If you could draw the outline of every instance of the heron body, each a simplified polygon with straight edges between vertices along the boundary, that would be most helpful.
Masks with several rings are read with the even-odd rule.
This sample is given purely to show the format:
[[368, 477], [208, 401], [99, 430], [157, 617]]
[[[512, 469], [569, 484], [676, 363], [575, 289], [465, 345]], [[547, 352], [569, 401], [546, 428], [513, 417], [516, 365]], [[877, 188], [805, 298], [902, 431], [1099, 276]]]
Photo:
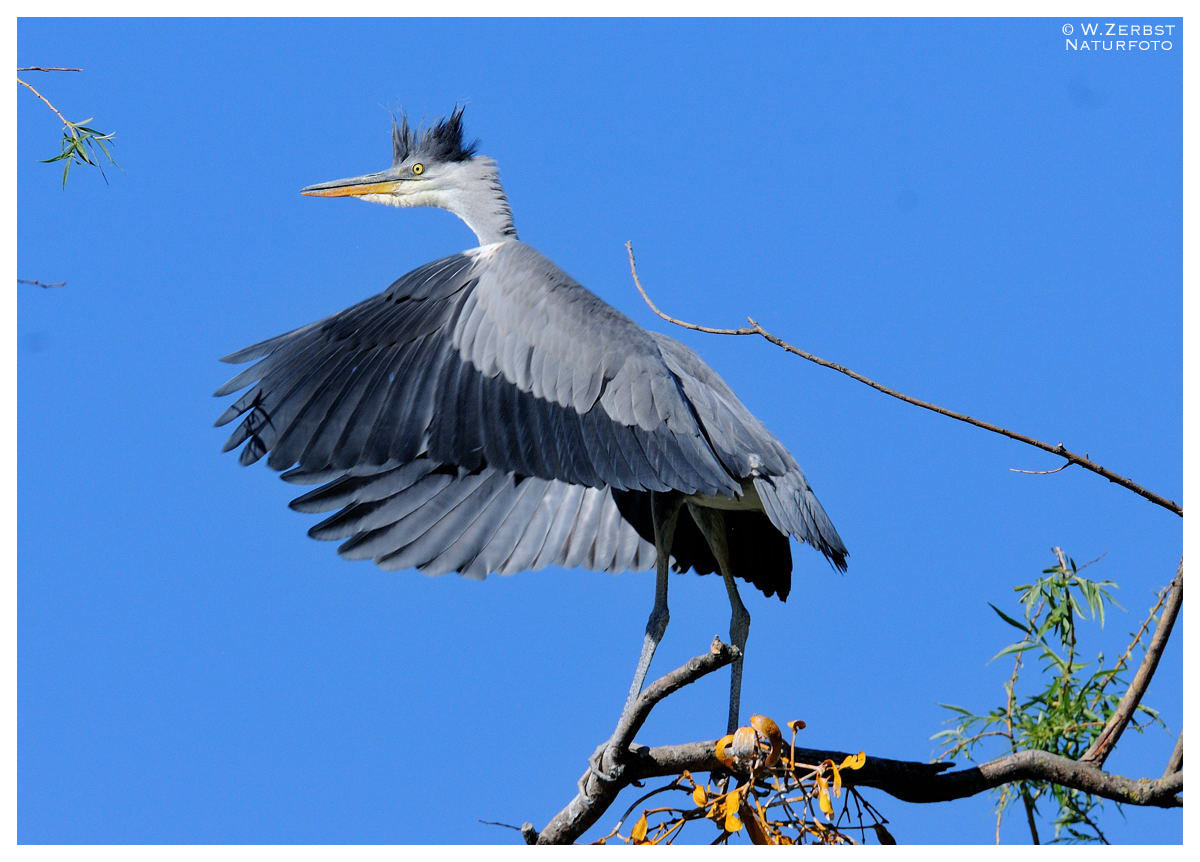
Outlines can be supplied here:
[[647, 331], [584, 288], [537, 250], [518, 239], [494, 163], [463, 142], [460, 109], [421, 134], [394, 125], [392, 169], [303, 189], [312, 196], [350, 196], [394, 206], [437, 206], [458, 214], [476, 233], [480, 246], [418, 267], [382, 292], [344, 311], [224, 357], [230, 363], [256, 362], [217, 390], [217, 396], [248, 390], [218, 418], [218, 425], [243, 417], [224, 448], [241, 447], [241, 464], [264, 458], [290, 482], [318, 486], [290, 504], [299, 511], [334, 513], [308, 531], [314, 538], [344, 540], [338, 551], [348, 559], [373, 559], [380, 567], [483, 577], [557, 565], [607, 571], [657, 569], [656, 600], [630, 698], [637, 694], [666, 621], [667, 569], [723, 574], [734, 611], [732, 638], [743, 648], [749, 619], [737, 596], [735, 578], [786, 600], [792, 571], [789, 535], [813, 546], [841, 570], [847, 551], [795, 460], [695, 353], [670, 337]]

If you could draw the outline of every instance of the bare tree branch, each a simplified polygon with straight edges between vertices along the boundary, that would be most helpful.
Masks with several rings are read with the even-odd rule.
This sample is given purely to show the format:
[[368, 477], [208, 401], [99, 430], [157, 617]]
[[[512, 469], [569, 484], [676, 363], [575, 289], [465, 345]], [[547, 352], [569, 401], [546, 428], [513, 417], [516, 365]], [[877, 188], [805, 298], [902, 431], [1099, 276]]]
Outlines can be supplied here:
[[34, 71], [47, 72], [83, 72], [83, 68], [71, 67], [51, 67], [31, 66], [29, 67], [17, 67], [16, 72]]
[[1176, 742], [1175, 746], [1164, 770], [1163, 777], [1166, 777], [1182, 770], [1183, 766], [1183, 733], [1181, 732]]
[[[1182, 800], [1177, 798], [1183, 787], [1183, 771], [1158, 779], [1134, 779], [1110, 774], [1090, 765], [1040, 750], [1025, 750], [993, 760], [976, 767], [933, 776], [924, 781], [913, 780], [902, 784], [870, 784], [904, 801], [924, 803], [946, 801], [965, 797], [1014, 781], [1046, 781], [1115, 801], [1136, 805], [1169, 808], [1182, 806]], [[854, 775], [854, 782], [864, 784], [858, 777]], [[848, 775], [844, 780], [851, 783]]]
[[[1134, 779], [1107, 773], [1096, 767], [1043, 751], [1026, 750], [1004, 756], [972, 768], [948, 771], [954, 764], [905, 761], [869, 756], [861, 770], [841, 772], [844, 785], [878, 789], [908, 803], [935, 803], [968, 797], [1005, 784], [1021, 781], [1046, 781], [1119, 802], [1140, 806], [1169, 808], [1182, 807], [1183, 771], [1178, 771], [1158, 779]], [[715, 753], [716, 740], [638, 749], [620, 778], [611, 785], [603, 785], [603, 795], [598, 795], [584, 817], [569, 804], [537, 836], [537, 844], [572, 843], [597, 821], [621, 790], [635, 781], [679, 775], [685, 770], [696, 773], [724, 770]], [[829, 759], [838, 764], [849, 754], [845, 751], [795, 748], [796, 762], [819, 763]]]
[[34, 87], [18, 77], [17, 82], [28, 89], [49, 107], [49, 108], [62, 122], [67, 127], [71, 129], [74, 135], [74, 127], [56, 107], [41, 93]]
[[1174, 585], [1174, 579], [1159, 591], [1156, 603], [1152, 607], [1134, 635], [1131, 641], [1117, 661], [1109, 672], [1107, 677], [1099, 686], [1097, 691], [1090, 704], [1090, 708], [1094, 711], [1099, 704], [1107, 687], [1126, 666], [1128, 661], [1148, 629], [1158, 618], [1159, 612], [1168, 598], [1172, 593]]
[[[1062, 471], [1073, 464], [1069, 461], [1056, 468], [1049, 470], [1028, 470], [1016, 468], [1010, 468], [1010, 472], [1019, 473], [1029, 475], [1051, 475]], [[1087, 457], [1087, 452], [1084, 456]]]
[[1051, 445], [1031, 437], [907, 395], [883, 385], [842, 365], [824, 359], [794, 346], [769, 332], [751, 317], [746, 318], [751, 326], [734, 329], [713, 328], [685, 322], [664, 313], [652, 302], [640, 282], [631, 242], [627, 242], [626, 247], [635, 286], [652, 311], [667, 322], [692, 330], [720, 335], [758, 335], [790, 353], [846, 375], [885, 394], [905, 402], [1024, 443], [1065, 459], [1068, 465], [1075, 464], [1101, 476], [1183, 517], [1182, 508], [1176, 503], [1080, 455], [1068, 449], [1061, 443]]
[[41, 287], [44, 288], [54, 288], [64, 286], [68, 283], [65, 281], [50, 283], [46, 283], [41, 281], [35, 280], [22, 279], [18, 278], [16, 283]]
[[1142, 663], [1116, 709], [1095, 741], [1081, 757], [1080, 762], [1102, 767], [1137, 708], [1155, 672], [1182, 603], [1183, 593], [1183, 563], [1181, 559], [1177, 573], [1169, 586], [1170, 593], [1158, 624], [1148, 646]]
[[1040, 845], [1041, 843], [1036, 824], [1034, 804], [1027, 791], [1023, 785], [1020, 793], [1027, 819], [1027, 824], [1030, 830], [1033, 845]]
[[[1179, 768], [1158, 779], [1133, 779], [1104, 772], [1097, 766], [1038, 750], [1016, 751], [975, 767], [951, 771], [953, 763], [928, 763], [869, 756], [861, 769], [842, 772], [842, 781], [848, 786], [877, 788], [905, 802], [932, 803], [967, 797], [1012, 782], [1045, 781], [1127, 804], [1168, 808], [1182, 806], [1183, 773]], [[600, 780], [590, 770], [581, 777], [579, 793], [539, 832], [527, 823], [520, 828], [527, 844], [572, 844], [604, 814], [624, 788], [646, 779], [677, 776], [684, 772], [728, 772], [716, 756], [716, 740], [648, 748], [630, 744], [655, 705], [670, 694], [733, 661], [738, 651], [715, 638], [711, 650], [656, 680], [640, 696], [632, 710], [622, 716], [608, 744], [613, 756], [605, 755], [605, 770], [611, 770], [612, 780]], [[845, 761], [849, 752], [795, 747], [795, 764]]]
[[714, 639], [709, 652], [691, 659], [684, 665], [656, 680], [641, 693], [632, 710], [622, 715], [607, 746], [602, 763], [603, 767], [613, 778], [609, 781], [601, 781], [590, 769], [581, 777], [579, 792], [547, 825], [535, 838], [538, 844], [571, 844], [598, 820], [623, 789], [640, 776], [630, 774], [642, 755], [629, 749], [629, 745], [655, 705], [671, 693], [732, 662], [740, 654], [737, 649]]
[[[693, 772], [727, 771], [715, 755], [716, 740], [711, 740], [642, 749], [636, 752], [636, 759], [630, 765], [628, 778], [639, 780], [676, 775], [686, 769]], [[924, 783], [950, 770], [955, 765], [949, 762], [929, 763], [868, 756], [862, 768], [852, 772], [842, 771], [842, 779], [845, 784], [878, 788], [897, 796], [889, 788]], [[799, 764], [815, 764], [829, 759], [838, 764], [852, 754], [844, 751], [805, 748], [797, 746], [794, 750], [795, 761]]]
[[[868, 756], [862, 770], [842, 772], [843, 784], [878, 789], [904, 801], [922, 803], [940, 802], [966, 797], [1014, 781], [1048, 781], [1115, 801], [1144, 806], [1163, 807], [1182, 807], [1182, 802], [1175, 797], [1182, 791], [1183, 778], [1181, 770], [1159, 779], [1133, 779], [1110, 774], [1090, 765], [1044, 751], [1026, 750], [1003, 756], [972, 768], [945, 772], [954, 764], [900, 761]], [[626, 778], [642, 779], [674, 775], [685, 769], [695, 772], [722, 769], [715, 755], [716, 740], [676, 746], [655, 747], [639, 753]], [[816, 764], [828, 758], [836, 763], [847, 757], [847, 752], [796, 747], [796, 760]]]
[[[1154, 673], [1182, 603], [1182, 560], [1176, 575], [1137, 634], [1129, 652], [1136, 646], [1160, 607], [1163, 611], [1138, 672], [1092, 748], [1078, 761], [1040, 750], [1018, 750], [974, 767], [952, 770], [953, 763], [925, 763], [868, 756], [862, 768], [841, 772], [841, 781], [847, 786], [876, 788], [906, 802], [933, 803], [967, 797], [1011, 783], [1020, 788], [1034, 842], [1039, 841], [1027, 782], [1043, 782], [1126, 804], [1167, 808], [1182, 807], [1182, 735], [1161, 778], [1130, 778], [1105, 772], [1102, 765], [1138, 707]], [[679, 776], [686, 771], [728, 774], [730, 768], [716, 759], [717, 740], [647, 748], [632, 743], [655, 705], [670, 694], [733, 661], [738, 651], [715, 638], [709, 653], [696, 657], [650, 684], [620, 718], [610, 739], [599, 751], [578, 785], [579, 791], [539, 833], [528, 823], [520, 828], [526, 843], [551, 844], [573, 843], [605, 813], [623, 789], [647, 779]], [[1061, 442], [1055, 446], [900, 393], [840, 365], [810, 354], [774, 336], [751, 317], [747, 328], [725, 329], [705, 327], [668, 316], [655, 305], [641, 284], [631, 243], [626, 244], [634, 285], [655, 314], [673, 324], [696, 331], [729, 335], [756, 335], [798, 356], [838, 371], [895, 398], [1002, 435], [1062, 457], [1067, 463], [1053, 471], [1016, 471], [1054, 473], [1075, 463], [1182, 516], [1182, 507], [1069, 450]], [[804, 763], [845, 762], [848, 752], [794, 748], [794, 769]], [[1005, 736], [1013, 738], [1011, 726]]]
[[714, 638], [709, 653], [690, 659], [687, 663], [658, 679], [641, 692], [632, 709], [620, 718], [609, 743], [609, 748], [619, 761], [621, 754], [627, 751], [634, 738], [645, 722], [654, 706], [670, 694], [708, 674], [733, 662], [741, 654], [737, 648], [721, 642], [719, 638]]

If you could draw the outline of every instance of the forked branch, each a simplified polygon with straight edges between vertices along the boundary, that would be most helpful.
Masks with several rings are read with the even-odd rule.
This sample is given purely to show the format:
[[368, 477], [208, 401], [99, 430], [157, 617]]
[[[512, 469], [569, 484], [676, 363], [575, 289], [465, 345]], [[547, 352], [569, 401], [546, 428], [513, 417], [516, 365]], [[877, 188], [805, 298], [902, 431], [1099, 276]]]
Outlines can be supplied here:
[[708, 653], [696, 657], [647, 686], [628, 713], [623, 715], [609, 741], [605, 767], [611, 770], [612, 780], [602, 780], [589, 769], [579, 781], [579, 793], [538, 833], [526, 832], [526, 842], [544, 844], [571, 844], [600, 818], [624, 788], [641, 777], [639, 768], [644, 748], [635, 751], [630, 744], [655, 705], [671, 693], [734, 661], [741, 652], [715, 638]]
[[[929, 763], [868, 756], [860, 769], [842, 772], [841, 780], [848, 786], [876, 788], [906, 802], [931, 803], [963, 798], [1015, 781], [1045, 781], [1127, 804], [1168, 808], [1182, 806], [1183, 773], [1180, 767], [1157, 779], [1134, 779], [1107, 773], [1097, 766], [1037, 750], [1018, 751], [971, 768], [950, 771], [954, 763]], [[623, 717], [608, 744], [615, 750], [610, 780], [601, 780], [589, 771], [582, 777], [578, 794], [539, 831], [528, 823], [519, 828], [527, 844], [566, 844], [573, 843], [601, 818], [624, 788], [648, 779], [677, 776], [683, 773], [728, 772], [717, 756], [717, 740], [651, 747], [638, 746], [631, 742], [655, 705], [672, 693], [733, 661], [738, 651], [716, 639], [708, 653], [693, 658], [648, 686], [627, 716]], [[791, 750], [794, 763], [844, 762], [849, 752], [795, 747]]]

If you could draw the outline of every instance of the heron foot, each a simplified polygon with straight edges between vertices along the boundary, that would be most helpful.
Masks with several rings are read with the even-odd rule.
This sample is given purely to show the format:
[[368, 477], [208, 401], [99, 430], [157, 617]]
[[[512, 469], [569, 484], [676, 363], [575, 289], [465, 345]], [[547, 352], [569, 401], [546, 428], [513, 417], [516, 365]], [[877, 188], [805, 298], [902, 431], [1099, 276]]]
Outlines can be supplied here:
[[581, 795], [587, 796], [586, 786], [589, 776], [595, 777], [599, 781], [610, 784], [618, 780], [620, 776], [620, 764], [613, 764], [617, 767], [612, 774], [605, 772], [603, 768], [603, 761], [612, 741], [606, 741], [598, 746], [588, 759], [588, 770], [579, 780], [577, 785]]

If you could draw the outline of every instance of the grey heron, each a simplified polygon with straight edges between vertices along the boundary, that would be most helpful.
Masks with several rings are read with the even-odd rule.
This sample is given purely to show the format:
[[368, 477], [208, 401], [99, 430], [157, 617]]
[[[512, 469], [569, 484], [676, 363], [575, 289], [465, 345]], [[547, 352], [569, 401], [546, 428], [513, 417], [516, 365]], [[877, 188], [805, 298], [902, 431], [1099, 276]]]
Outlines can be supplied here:
[[[335, 513], [308, 530], [314, 539], [345, 539], [338, 552], [347, 559], [372, 559], [379, 567], [480, 577], [558, 565], [608, 571], [656, 569], [656, 594], [626, 707], [637, 697], [668, 621], [668, 570], [720, 573], [731, 605], [730, 640], [744, 653], [750, 618], [738, 594], [737, 579], [785, 601], [791, 586], [790, 536], [809, 544], [844, 572], [847, 550], [794, 458], [693, 351], [666, 335], [647, 331], [589, 291], [531, 246], [519, 241], [495, 162], [463, 140], [462, 107], [420, 132], [393, 120], [390, 169], [305, 187], [304, 196], [349, 197], [400, 207], [427, 206], [450, 210], [475, 232], [479, 246], [423, 265], [351, 308], [223, 357], [229, 364], [257, 361], [216, 390], [220, 397], [248, 388], [216, 421], [219, 426], [244, 416], [226, 443], [246, 466], [262, 458], [288, 482], [319, 486], [292, 501], [293, 510]], [[729, 731], [738, 725], [742, 662], [731, 665]]]

